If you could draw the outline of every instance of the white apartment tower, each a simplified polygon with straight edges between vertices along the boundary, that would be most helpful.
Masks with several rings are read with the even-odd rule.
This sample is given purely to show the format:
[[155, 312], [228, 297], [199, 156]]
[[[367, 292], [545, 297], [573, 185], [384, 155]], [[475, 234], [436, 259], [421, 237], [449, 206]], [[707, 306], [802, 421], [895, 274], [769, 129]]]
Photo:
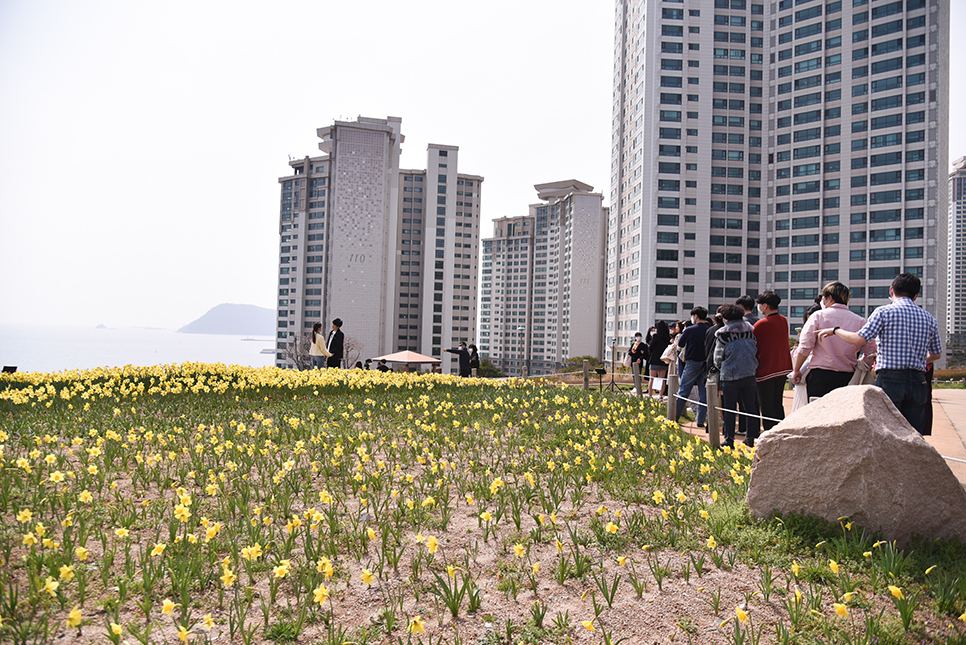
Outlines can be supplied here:
[[947, 189], [940, 183], [947, 167], [948, 3], [944, 0], [768, 0], [618, 0], [615, 27], [611, 201], [608, 235], [605, 334], [620, 345], [657, 319], [682, 319], [694, 305], [717, 306], [769, 288], [783, 296], [782, 312], [798, 320], [826, 281], [838, 279], [852, 287], [851, 308], [864, 317], [888, 300], [889, 283], [899, 271], [910, 271], [922, 277], [924, 290], [919, 302], [945, 325]]
[[948, 343], [959, 348], [966, 348], [966, 157], [960, 157], [953, 162], [953, 171], [949, 174], [948, 249], [948, 282], [947, 323]]
[[603, 330], [603, 256], [607, 209], [602, 206], [602, 194], [593, 192], [593, 187], [575, 179], [535, 185], [540, 203], [530, 205], [528, 215], [495, 219], [493, 237], [483, 239], [480, 334], [479, 353], [511, 377], [553, 372], [566, 358], [588, 355], [601, 357]]
[[[334, 318], [342, 318], [345, 337], [351, 341], [357, 361], [406, 349], [442, 358], [442, 349], [475, 337], [481, 177], [458, 173], [458, 147], [429, 144], [426, 170], [400, 170], [399, 161], [403, 139], [400, 118], [379, 119], [360, 117], [354, 122], [338, 121], [317, 131], [323, 155], [291, 161], [292, 174], [278, 179], [281, 186], [279, 274], [276, 366], [289, 368], [294, 364], [286, 349], [320, 321], [326, 334]], [[444, 371], [450, 371], [454, 364], [444, 359]]]

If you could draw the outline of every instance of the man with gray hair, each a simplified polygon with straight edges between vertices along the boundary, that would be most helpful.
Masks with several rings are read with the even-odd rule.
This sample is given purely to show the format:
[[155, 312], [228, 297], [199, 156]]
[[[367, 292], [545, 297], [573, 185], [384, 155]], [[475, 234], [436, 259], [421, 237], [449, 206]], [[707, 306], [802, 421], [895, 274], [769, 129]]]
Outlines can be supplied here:
[[[852, 332], [858, 332], [865, 323], [865, 319], [849, 310], [850, 289], [842, 283], [837, 281], [824, 286], [820, 295], [821, 310], [811, 315], [801, 331], [799, 344], [793, 358], [793, 370], [791, 376], [792, 382], [798, 384], [802, 382], [801, 369], [807, 357], [811, 356], [806, 383], [808, 398], [821, 397], [835, 389], [848, 385], [856, 368], [858, 348], [843, 340], [831, 337], [819, 340], [818, 332], [826, 328], [836, 327]], [[876, 340], [870, 340], [861, 346], [863, 361], [871, 367], [876, 350]]]

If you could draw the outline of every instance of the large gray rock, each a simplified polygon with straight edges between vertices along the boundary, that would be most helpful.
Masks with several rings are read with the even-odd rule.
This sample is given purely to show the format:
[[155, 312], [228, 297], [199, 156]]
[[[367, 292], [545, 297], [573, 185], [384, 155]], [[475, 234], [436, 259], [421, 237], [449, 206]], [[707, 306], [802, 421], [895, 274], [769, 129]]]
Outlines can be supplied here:
[[760, 518], [777, 511], [781, 516], [792, 512], [821, 517], [831, 521], [844, 517], [872, 531], [881, 529], [884, 538], [906, 544], [915, 533], [928, 538], [958, 537], [966, 543], [966, 493], [940, 455], [906, 421], [881, 389], [868, 385], [841, 388], [794, 412], [759, 439], [753, 463], [747, 500], [752, 512]]

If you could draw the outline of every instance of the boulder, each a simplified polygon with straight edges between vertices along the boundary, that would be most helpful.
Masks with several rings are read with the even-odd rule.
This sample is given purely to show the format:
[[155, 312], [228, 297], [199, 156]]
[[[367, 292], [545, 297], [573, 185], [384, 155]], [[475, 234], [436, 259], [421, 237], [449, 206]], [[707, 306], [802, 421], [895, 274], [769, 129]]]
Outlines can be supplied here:
[[759, 517], [797, 513], [820, 517], [832, 521], [845, 517], [873, 532], [880, 529], [884, 538], [905, 545], [915, 533], [929, 539], [957, 537], [966, 543], [966, 493], [941, 456], [908, 423], [881, 389], [868, 385], [839, 388], [819, 400], [792, 413], [757, 441], [747, 497], [751, 511]]

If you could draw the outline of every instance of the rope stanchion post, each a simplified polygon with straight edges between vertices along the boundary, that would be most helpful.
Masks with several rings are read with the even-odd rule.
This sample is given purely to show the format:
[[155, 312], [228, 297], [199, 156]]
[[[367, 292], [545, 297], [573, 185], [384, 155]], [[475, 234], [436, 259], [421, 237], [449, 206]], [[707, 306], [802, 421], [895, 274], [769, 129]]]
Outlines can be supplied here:
[[706, 381], [706, 392], [708, 404], [707, 425], [709, 436], [709, 442], [712, 448], [719, 449], [721, 444], [720, 439], [719, 416], [717, 408], [717, 404], [719, 399], [718, 381], [717, 374], [710, 374]]
[[667, 388], [667, 406], [666, 417], [674, 422], [678, 419], [674, 418], [676, 411], [676, 401], [679, 385], [679, 377], [677, 373], [676, 357], [673, 357], [671, 362], [668, 367]]
[[631, 364], [634, 384], [636, 394], [639, 399], [643, 398], [642, 383], [641, 375], [640, 370], [640, 366], [636, 360]]
[[590, 365], [589, 360], [585, 359], [582, 364], [583, 380], [583, 391], [589, 391], [590, 381], [589, 370], [590, 372]]

